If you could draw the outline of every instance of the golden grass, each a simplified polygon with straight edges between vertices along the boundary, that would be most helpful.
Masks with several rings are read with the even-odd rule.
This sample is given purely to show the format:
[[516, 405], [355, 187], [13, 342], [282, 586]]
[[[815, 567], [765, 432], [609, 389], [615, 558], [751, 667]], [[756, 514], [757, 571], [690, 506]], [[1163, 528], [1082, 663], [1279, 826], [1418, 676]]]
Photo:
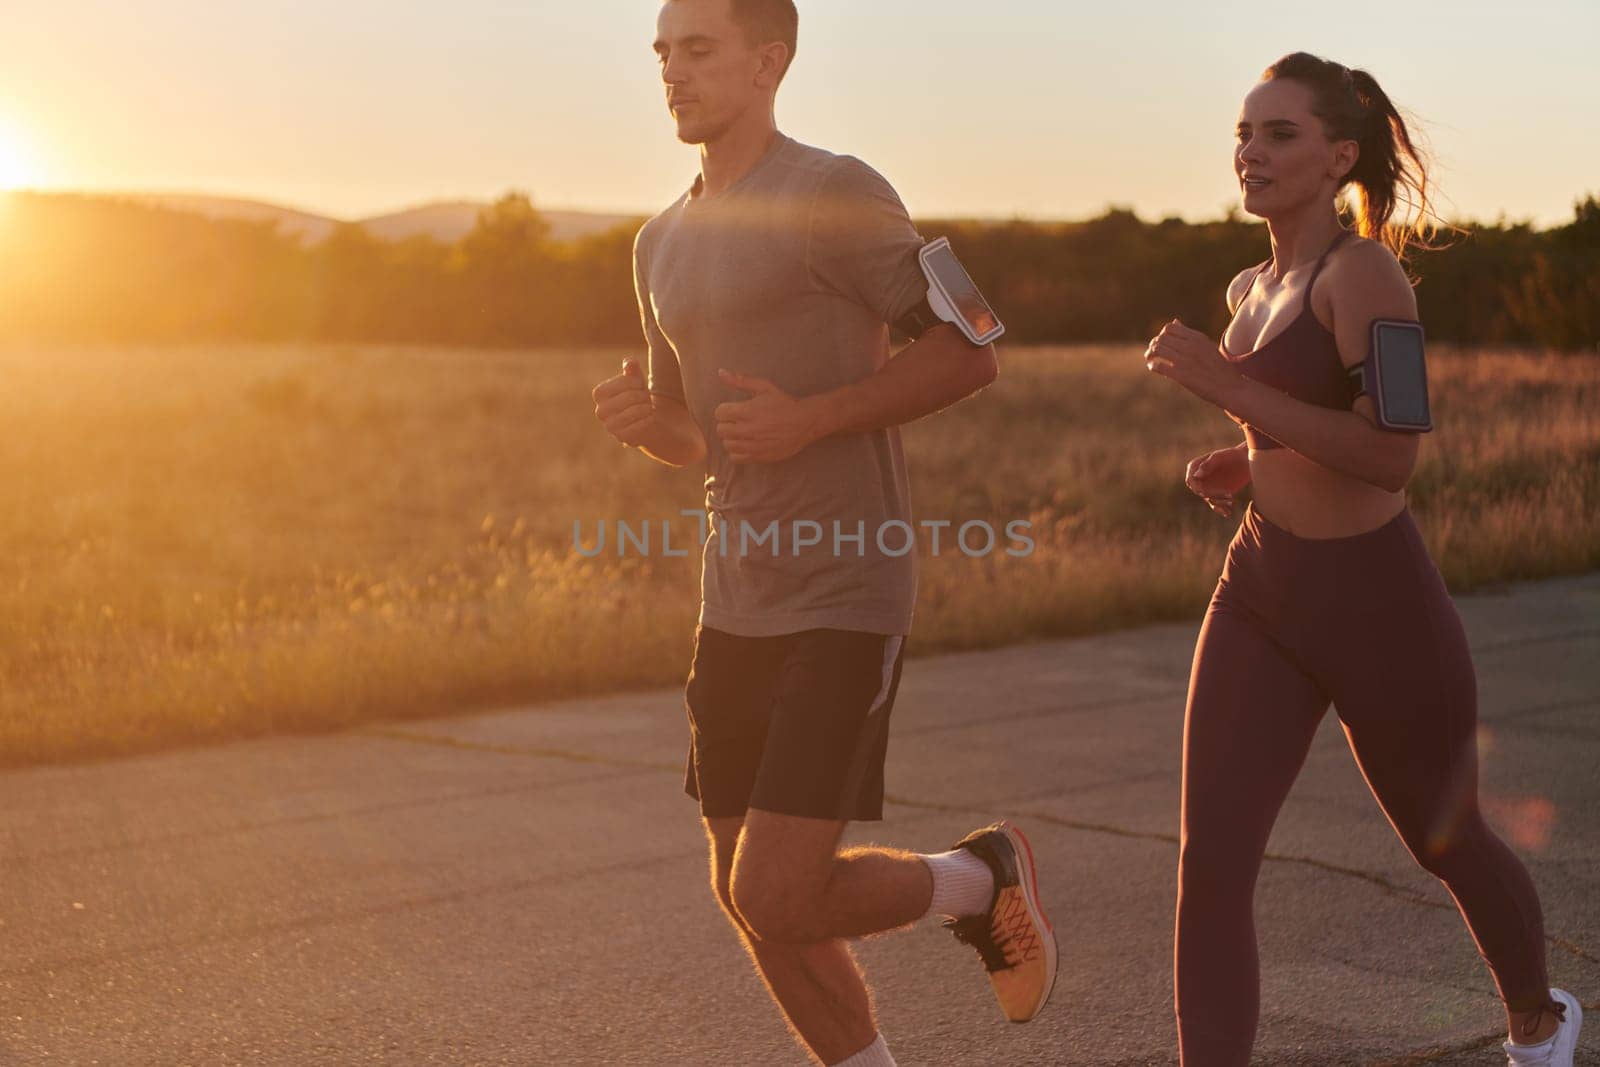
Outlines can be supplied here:
[[[697, 603], [696, 559], [580, 557], [572, 549], [573, 521], [671, 520], [700, 502], [698, 476], [659, 467], [612, 443], [591, 416], [588, 388], [618, 365], [622, 351], [505, 351], [319, 347], [0, 349], [0, 535], [0, 765], [63, 759], [282, 730], [299, 730], [682, 681]], [[906, 432], [918, 518], [1031, 520], [1037, 549], [1025, 559], [946, 552], [925, 562], [913, 651], [972, 647], [1200, 616], [1232, 527], [1186, 494], [1180, 474], [1191, 455], [1238, 439], [1227, 420], [1144, 373], [1133, 346], [1007, 350], [1000, 382], [980, 397]], [[1414, 508], [1453, 589], [1600, 567], [1600, 359], [1530, 353], [1443, 352], [1433, 366], [1439, 430], [1428, 440], [1413, 488]]]

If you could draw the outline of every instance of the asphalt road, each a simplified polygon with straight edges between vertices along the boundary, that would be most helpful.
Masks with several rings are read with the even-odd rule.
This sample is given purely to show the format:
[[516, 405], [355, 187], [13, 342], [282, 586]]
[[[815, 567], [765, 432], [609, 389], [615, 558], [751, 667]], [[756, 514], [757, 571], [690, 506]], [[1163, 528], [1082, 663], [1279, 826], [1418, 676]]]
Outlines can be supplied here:
[[[710, 895], [701, 830], [679, 781], [686, 733], [677, 689], [306, 738], [281, 738], [0, 777], [0, 1064], [803, 1064]], [[933, 851], [999, 815], [1019, 821], [1040, 853], [1042, 891], [1060, 932], [1062, 974], [1047, 1013], [1028, 1027], [1003, 1022], [976, 958], [931, 924], [860, 945], [887, 1037], [901, 1064], [1162, 1064], [1175, 1062], [1170, 966], [1182, 704], [1194, 624], [909, 661], [895, 715], [887, 821], [850, 837]], [[1489, 978], [1444, 890], [1413, 864], [1371, 800], [1330, 714], [1277, 827], [1257, 894], [1264, 991], [1258, 1058], [1264, 1064], [1495, 1064], [1500, 1017]], [[1544, 899], [1553, 980], [1594, 1005], [1600, 985], [1600, 576], [1523, 585], [1461, 600], [1481, 679], [1485, 805], [1528, 864]], [[1580, 1062], [1600, 1065], [1600, 1011], [1594, 1012]]]

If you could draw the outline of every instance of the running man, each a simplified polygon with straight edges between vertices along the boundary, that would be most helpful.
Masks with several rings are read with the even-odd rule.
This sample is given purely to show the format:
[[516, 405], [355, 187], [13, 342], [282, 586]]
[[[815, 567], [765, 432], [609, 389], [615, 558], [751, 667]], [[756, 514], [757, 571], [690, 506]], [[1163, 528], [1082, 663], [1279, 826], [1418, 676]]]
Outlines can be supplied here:
[[[950, 406], [990, 383], [998, 373], [993, 346], [976, 347], [950, 325], [927, 326], [920, 237], [891, 185], [862, 162], [797, 143], [776, 130], [775, 94], [795, 52], [798, 17], [792, 0], [666, 0], [659, 12], [655, 50], [678, 138], [700, 148], [700, 173], [687, 193], [641, 228], [635, 247], [635, 280], [648, 352], [647, 376], [633, 360], [593, 391], [597, 416], [616, 439], [670, 466], [707, 465], [702, 608], [685, 699], [692, 732], [685, 790], [698, 800], [710, 843], [713, 889], [797, 1038], [824, 1064], [883, 1065], [894, 1062], [876, 1026], [868, 989], [846, 941], [936, 916], [979, 952], [1007, 1018], [1028, 1021], [1044, 1006], [1055, 976], [1055, 939], [1039, 905], [1033, 857], [1022, 834], [1005, 822], [976, 831], [945, 854], [921, 855], [875, 847], [838, 850], [847, 821], [881, 819], [888, 726], [917, 585], [908, 480], [898, 426]], [[890, 360], [890, 324], [903, 324], [918, 340]]]

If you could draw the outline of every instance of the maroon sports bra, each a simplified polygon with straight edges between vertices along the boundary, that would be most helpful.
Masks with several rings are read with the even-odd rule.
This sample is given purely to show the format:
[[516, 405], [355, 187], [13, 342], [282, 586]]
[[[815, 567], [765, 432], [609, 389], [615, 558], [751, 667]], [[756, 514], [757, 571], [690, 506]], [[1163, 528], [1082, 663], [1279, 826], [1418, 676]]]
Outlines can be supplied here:
[[[1304, 402], [1337, 410], [1351, 410], [1356, 394], [1340, 357], [1334, 335], [1318, 321], [1311, 308], [1311, 293], [1330, 253], [1351, 234], [1344, 230], [1330, 244], [1319, 259], [1306, 289], [1302, 310], [1285, 330], [1254, 351], [1235, 357], [1223, 350], [1224, 356], [1237, 365], [1242, 374]], [[1229, 413], [1242, 427], [1250, 450], [1281, 449], [1281, 443]], [[1258, 266], [1236, 308], [1242, 307], [1260, 272], [1271, 263], [1270, 259]]]

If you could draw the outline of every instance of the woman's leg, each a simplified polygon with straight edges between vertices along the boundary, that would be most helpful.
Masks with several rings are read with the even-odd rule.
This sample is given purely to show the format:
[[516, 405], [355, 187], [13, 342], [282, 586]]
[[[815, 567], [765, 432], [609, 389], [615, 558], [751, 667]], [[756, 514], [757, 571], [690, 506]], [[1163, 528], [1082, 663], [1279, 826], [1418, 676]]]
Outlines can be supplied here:
[[1536, 891], [1524, 866], [1484, 821], [1478, 803], [1476, 680], [1464, 631], [1442, 582], [1418, 543], [1412, 555], [1417, 572], [1391, 587], [1417, 593], [1348, 633], [1342, 675], [1332, 688], [1353, 752], [1368, 783], [1397, 833], [1420, 865], [1443, 881], [1455, 900], [1513, 1018], [1535, 1011], [1549, 1000], [1542, 912]]
[[1258, 956], [1253, 919], [1253, 892], [1262, 857], [1278, 811], [1300, 769], [1328, 699], [1250, 616], [1214, 599], [1201, 630], [1192, 671], [1184, 733], [1182, 824], [1175, 945], [1176, 1006], [1182, 1061], [1185, 1067], [1231, 1067], [1248, 1063], [1257, 1025], [1259, 998]]

